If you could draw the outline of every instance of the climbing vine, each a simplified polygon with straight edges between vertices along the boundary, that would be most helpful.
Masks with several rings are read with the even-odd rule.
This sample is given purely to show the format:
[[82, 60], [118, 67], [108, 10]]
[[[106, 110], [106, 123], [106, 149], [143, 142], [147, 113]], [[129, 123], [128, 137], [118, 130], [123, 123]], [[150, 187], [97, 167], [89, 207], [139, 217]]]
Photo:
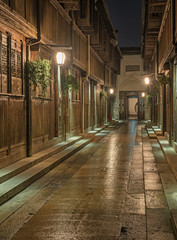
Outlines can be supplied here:
[[26, 64], [26, 66], [28, 77], [30, 81], [33, 88], [32, 89], [35, 94], [36, 94], [36, 91], [37, 87], [41, 87], [42, 92], [43, 96], [46, 96], [47, 90], [47, 88], [49, 84], [49, 80], [51, 76], [50, 69], [51, 71], [51, 61], [46, 59], [39, 59], [35, 61], [28, 61]]

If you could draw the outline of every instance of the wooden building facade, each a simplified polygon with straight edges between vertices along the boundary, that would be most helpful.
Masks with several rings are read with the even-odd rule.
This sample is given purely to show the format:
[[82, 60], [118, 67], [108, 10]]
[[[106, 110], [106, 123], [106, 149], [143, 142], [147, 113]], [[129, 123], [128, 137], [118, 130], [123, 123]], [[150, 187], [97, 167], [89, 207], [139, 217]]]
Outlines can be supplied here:
[[[102, 97], [101, 92], [106, 91], [111, 87], [114, 87], [116, 76], [120, 71], [120, 61], [121, 55], [117, 40], [116, 33], [112, 25], [107, 8], [104, 0], [79, 0], [75, 1], [59, 0], [0, 0], [0, 137], [0, 167], [5, 166], [17, 160], [33, 154], [64, 140], [69, 137], [83, 132], [106, 123], [107, 119], [107, 99]], [[39, 85], [34, 93], [29, 77], [26, 73], [26, 63], [31, 60], [35, 61], [38, 59], [47, 59], [51, 61], [51, 67], [49, 83], [46, 94], [43, 94]], [[75, 76], [79, 86], [78, 92], [72, 91], [64, 92], [64, 80], [68, 73]], [[66, 56], [66, 61], [64, 65], [60, 67], [61, 83], [62, 91], [60, 96], [59, 89], [59, 69], [56, 60], [56, 53], [59, 51], [64, 51]]]
[[[152, 121], [160, 127], [163, 135], [165, 135], [169, 141], [169, 144], [173, 146], [176, 151], [177, 137], [177, 105], [176, 101], [177, 93], [177, 80], [176, 69], [177, 49], [176, 50], [177, 43], [177, 0], [169, 0], [159, 1], [159, 5], [156, 1], [150, 0], [152, 1], [145, 2], [144, 21], [144, 29], [143, 42], [144, 46], [143, 50], [145, 69], [147, 70], [152, 82], [151, 88], [155, 85], [159, 86], [158, 90], [155, 95], [153, 93], [152, 102], [153, 100], [152, 117]], [[154, 30], [156, 26], [156, 32], [153, 37], [150, 33], [150, 24]], [[156, 15], [156, 22], [154, 19]]]

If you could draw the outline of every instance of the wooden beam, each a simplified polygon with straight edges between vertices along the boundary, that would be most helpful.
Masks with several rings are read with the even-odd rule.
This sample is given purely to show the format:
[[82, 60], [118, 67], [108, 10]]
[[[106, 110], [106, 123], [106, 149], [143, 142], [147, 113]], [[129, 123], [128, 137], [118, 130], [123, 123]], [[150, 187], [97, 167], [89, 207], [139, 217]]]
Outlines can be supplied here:
[[161, 2], [163, 3], [151, 3], [148, 5], [153, 6], [165, 6], [166, 4], [166, 2]]

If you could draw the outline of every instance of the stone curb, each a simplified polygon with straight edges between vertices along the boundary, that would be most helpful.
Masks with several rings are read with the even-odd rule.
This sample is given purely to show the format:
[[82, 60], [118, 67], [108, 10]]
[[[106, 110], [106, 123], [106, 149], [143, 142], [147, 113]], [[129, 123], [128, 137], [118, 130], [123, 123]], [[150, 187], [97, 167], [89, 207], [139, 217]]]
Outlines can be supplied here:
[[[165, 158], [170, 167], [171, 170], [173, 174], [177, 181], [177, 154], [174, 149], [170, 146], [169, 145], [168, 140], [163, 136], [157, 136], [157, 140], [159, 144]], [[177, 209], [175, 208], [174, 207], [174, 203], [173, 205], [172, 201], [168, 201], [168, 190], [164, 189], [167, 200], [167, 203], [170, 211], [172, 227], [173, 227], [175, 236], [177, 240]]]
[[69, 140], [62, 143], [60, 143], [52, 147], [46, 149], [33, 155], [32, 157], [25, 158], [18, 161], [1, 169], [0, 170], [0, 184], [4, 182], [18, 174], [39, 163], [50, 157], [55, 154], [56, 154], [75, 143], [83, 138], [82, 136], [78, 136], [74, 138], [70, 138]]

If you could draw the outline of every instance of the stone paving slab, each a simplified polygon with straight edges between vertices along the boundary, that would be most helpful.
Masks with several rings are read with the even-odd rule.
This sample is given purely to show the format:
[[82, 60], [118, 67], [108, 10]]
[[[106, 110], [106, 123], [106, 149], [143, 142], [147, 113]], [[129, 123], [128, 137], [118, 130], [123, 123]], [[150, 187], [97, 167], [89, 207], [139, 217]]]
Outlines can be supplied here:
[[[165, 193], [166, 201], [168, 207], [170, 211], [170, 217], [167, 219], [171, 219], [171, 221], [175, 234], [177, 233], [177, 194], [176, 196], [177, 188], [177, 182], [175, 178], [176, 176], [177, 178], [177, 154], [172, 147], [169, 146], [168, 142], [165, 137], [159, 136], [157, 138], [157, 143], [156, 140], [151, 140], [151, 143], [154, 154], [156, 161], [162, 184], [164, 193]], [[149, 239], [173, 239], [172, 237], [172, 233], [165, 233], [161, 236], [162, 237], [158, 236], [158, 231], [154, 234], [149, 235]], [[166, 208], [164, 199], [157, 199], [157, 205], [160, 204], [160, 205], [165, 207]], [[153, 197], [160, 196], [158, 191]], [[160, 194], [163, 195], [163, 193]]]
[[[173, 230], [170, 221], [170, 214], [164, 192], [160, 187], [163, 183], [161, 175], [163, 174], [165, 184], [171, 184], [174, 188], [174, 181], [170, 182], [171, 176], [169, 171], [163, 171], [167, 169], [167, 163], [162, 162], [162, 156], [157, 164], [156, 159], [160, 147], [156, 145], [155, 158], [152, 153], [152, 147], [147, 136], [141, 135], [142, 126], [133, 121], [128, 121], [119, 129], [112, 129], [109, 135], [104, 138], [95, 147], [96, 151], [92, 154], [90, 149], [85, 148], [57, 167], [58, 169], [65, 165], [66, 171], [62, 175], [63, 181], [67, 175], [71, 170], [72, 175], [62, 186], [60, 180], [49, 186], [56, 189], [55, 193], [37, 210], [31, 211], [31, 217], [28, 216], [24, 222], [19, 219], [15, 220], [15, 214], [11, 218], [13, 224], [19, 221], [22, 223], [13, 234], [13, 240], [35, 240], [40, 239], [85, 240], [107, 240], [111, 239], [116, 240], [174, 240]], [[1, 230], [6, 231], [6, 222], [4, 222], [4, 228], [0, 228], [0, 236], [5, 236], [4, 240], [9, 240], [8, 233], [1, 234]], [[30, 201], [30, 207], [32, 207], [36, 200], [34, 196], [34, 202]], [[167, 188], [168, 193], [172, 194], [171, 189]], [[72, 165], [68, 165], [69, 161], [72, 161]], [[164, 165], [159, 169], [159, 165]], [[158, 141], [154, 139], [150, 141]]]

